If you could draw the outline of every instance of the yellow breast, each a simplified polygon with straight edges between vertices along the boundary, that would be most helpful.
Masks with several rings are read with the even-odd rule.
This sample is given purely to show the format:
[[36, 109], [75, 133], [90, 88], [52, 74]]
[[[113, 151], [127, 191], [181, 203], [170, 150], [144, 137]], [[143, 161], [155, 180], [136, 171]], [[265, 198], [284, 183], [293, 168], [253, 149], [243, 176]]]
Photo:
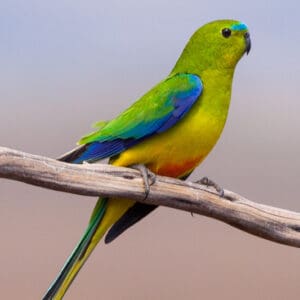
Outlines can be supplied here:
[[[231, 80], [228, 86], [222, 85], [221, 90], [217, 80], [211, 81], [211, 84], [204, 85], [205, 91], [184, 118], [173, 127], [165, 132], [158, 134], [152, 136], [122, 153], [114, 160], [113, 164], [120, 166], [127, 166], [135, 164], [144, 164], [152, 171], [157, 174], [173, 177], [182, 177], [190, 173], [196, 166], [200, 164], [207, 155], [212, 149], [220, 136], [226, 121], [230, 100]], [[211, 74], [210, 72], [209, 76], [216, 78], [219, 74]]]
[[200, 111], [191, 111], [184, 119], [169, 130], [163, 133], [155, 135], [120, 154], [113, 164], [120, 166], [127, 166], [135, 164], [144, 164], [153, 172], [164, 176], [177, 177], [181, 177], [191, 172], [204, 159], [214, 146], [222, 131], [225, 122], [200, 109]]

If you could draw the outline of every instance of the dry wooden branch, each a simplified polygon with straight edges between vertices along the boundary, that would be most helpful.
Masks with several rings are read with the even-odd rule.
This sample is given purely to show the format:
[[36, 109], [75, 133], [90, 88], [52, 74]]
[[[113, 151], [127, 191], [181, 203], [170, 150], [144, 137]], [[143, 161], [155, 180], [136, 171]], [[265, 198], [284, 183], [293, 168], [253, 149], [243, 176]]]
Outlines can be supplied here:
[[233, 192], [225, 190], [225, 198], [221, 198], [213, 191], [199, 184], [158, 176], [155, 184], [151, 186], [150, 194], [146, 199], [142, 178], [139, 171], [103, 164], [87, 164], [79, 165], [63, 163], [53, 159], [25, 153], [7, 148], [0, 147], [0, 177], [16, 180], [46, 188], [71, 193], [90, 196], [105, 196], [125, 198], [130, 198], [145, 203], [166, 206], [203, 215], [217, 219], [247, 232], [275, 242], [300, 248], [300, 214], [295, 212], [256, 203], [252, 202]]

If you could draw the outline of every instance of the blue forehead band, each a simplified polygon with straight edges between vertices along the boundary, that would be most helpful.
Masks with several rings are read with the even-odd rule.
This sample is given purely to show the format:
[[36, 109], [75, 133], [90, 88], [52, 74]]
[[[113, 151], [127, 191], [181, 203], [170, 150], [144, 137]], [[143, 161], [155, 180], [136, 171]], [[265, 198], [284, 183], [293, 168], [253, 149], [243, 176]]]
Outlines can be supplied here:
[[232, 30], [237, 31], [241, 31], [248, 30], [248, 27], [243, 23], [238, 23], [231, 26], [231, 28]]

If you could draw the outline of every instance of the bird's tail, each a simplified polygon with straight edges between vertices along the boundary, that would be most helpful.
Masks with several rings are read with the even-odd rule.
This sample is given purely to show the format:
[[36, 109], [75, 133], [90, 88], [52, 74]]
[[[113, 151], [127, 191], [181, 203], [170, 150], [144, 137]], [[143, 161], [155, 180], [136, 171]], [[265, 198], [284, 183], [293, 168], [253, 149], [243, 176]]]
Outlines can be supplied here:
[[133, 200], [123, 200], [122, 201], [115, 199], [100, 198], [97, 203], [92, 214], [87, 228], [80, 241], [66, 262], [59, 275], [54, 281], [43, 298], [43, 300], [60, 300], [64, 295], [79, 271], [93, 250], [110, 226], [124, 214], [129, 207], [133, 205]]

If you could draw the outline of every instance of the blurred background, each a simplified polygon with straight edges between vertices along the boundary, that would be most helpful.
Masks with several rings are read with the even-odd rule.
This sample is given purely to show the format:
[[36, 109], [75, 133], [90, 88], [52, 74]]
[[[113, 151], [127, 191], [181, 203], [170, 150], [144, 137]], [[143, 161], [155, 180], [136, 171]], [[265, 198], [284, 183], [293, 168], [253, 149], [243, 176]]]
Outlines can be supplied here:
[[[300, 101], [300, 61], [299, 3], [295, 0], [277, 1], [221, 1], [181, 0], [75, 1], [63, 0], [41, 1], [1, 0], [0, 5], [0, 102], [0, 129], [1, 145], [54, 158], [72, 148], [82, 135], [89, 132], [93, 121], [111, 119], [169, 73], [190, 36], [201, 25], [214, 19], [232, 18], [241, 20], [249, 25], [253, 46], [250, 55], [242, 59], [236, 70], [229, 118], [219, 143], [191, 179], [208, 176], [224, 187], [237, 192], [255, 201], [300, 212], [299, 186], [300, 164]], [[108, 246], [101, 243], [95, 251], [64, 299], [299, 299], [300, 251], [252, 236], [212, 219], [166, 208], [160, 208]], [[6, 180], [0, 180], [0, 229], [1, 235], [0, 266], [0, 289], [2, 299], [40, 299], [56, 275], [83, 232], [96, 199], [60, 193]]]

